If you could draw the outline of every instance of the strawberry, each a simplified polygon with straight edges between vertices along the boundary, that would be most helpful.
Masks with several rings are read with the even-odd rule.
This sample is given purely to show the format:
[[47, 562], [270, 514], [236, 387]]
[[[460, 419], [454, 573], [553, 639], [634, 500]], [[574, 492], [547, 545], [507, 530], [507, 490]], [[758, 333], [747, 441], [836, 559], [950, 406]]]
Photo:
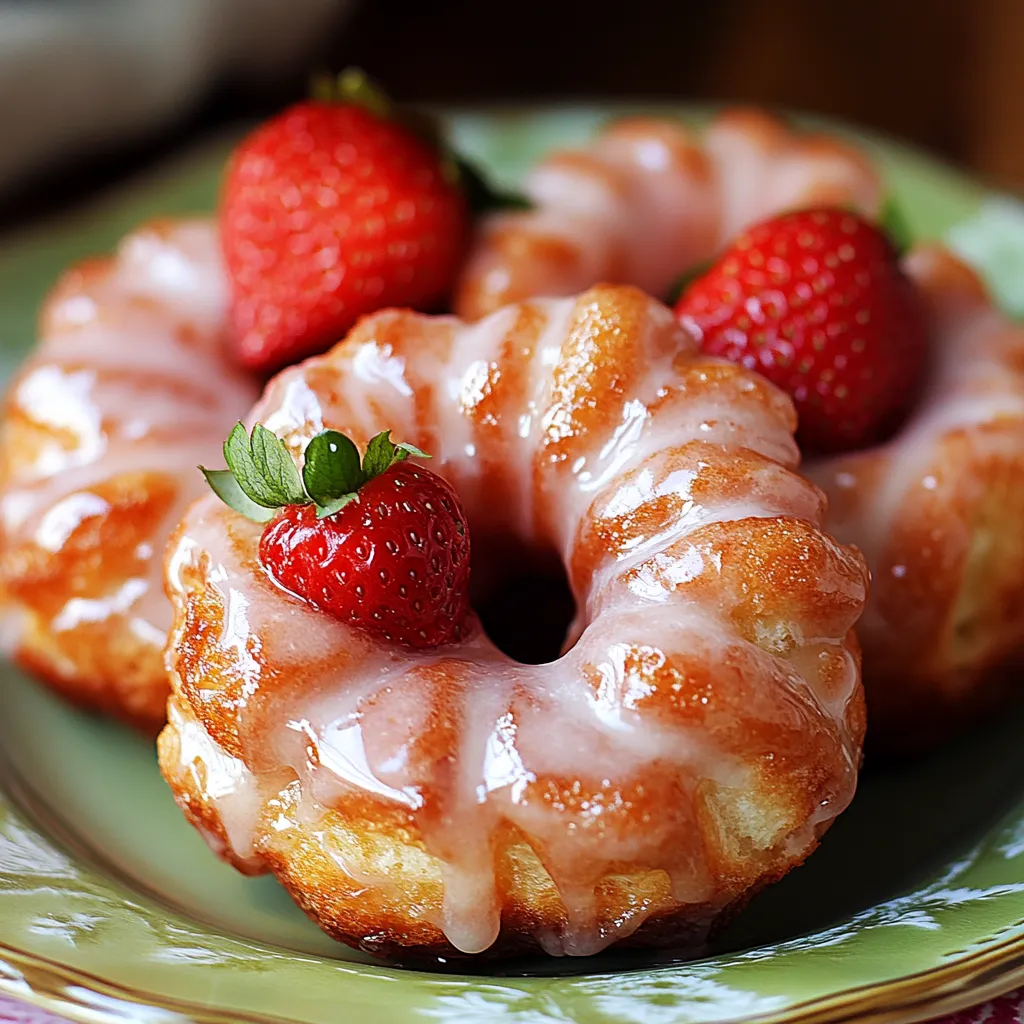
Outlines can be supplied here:
[[798, 440], [807, 451], [828, 452], [865, 447], [885, 439], [897, 426], [915, 398], [927, 362], [927, 330], [923, 306], [912, 282], [901, 272], [896, 251], [881, 230], [852, 213], [840, 209], [822, 208], [783, 214], [749, 229], [701, 276], [686, 288], [675, 308], [681, 323], [699, 338], [705, 351], [757, 370], [793, 396], [799, 417]]
[[391, 641], [417, 648], [433, 647], [460, 640], [467, 621], [470, 544], [467, 523], [458, 496], [447, 482], [423, 467], [405, 461], [409, 456], [430, 457], [411, 445], [391, 443], [389, 431], [371, 439], [361, 462], [354, 443], [338, 431], [326, 430], [313, 437], [305, 449], [301, 476], [284, 442], [258, 423], [250, 436], [238, 423], [223, 446], [228, 470], [202, 470], [213, 489], [230, 507], [265, 526], [259, 545], [259, 560], [265, 572], [283, 589], [350, 625]]
[[467, 245], [469, 213], [458, 161], [394, 117], [384, 97], [357, 74], [342, 77], [332, 99], [301, 102], [256, 129], [235, 151], [226, 174], [219, 215], [222, 248], [231, 285], [231, 319], [234, 353], [240, 362], [255, 370], [270, 371], [330, 347], [362, 315], [390, 304], [430, 310], [449, 293]]

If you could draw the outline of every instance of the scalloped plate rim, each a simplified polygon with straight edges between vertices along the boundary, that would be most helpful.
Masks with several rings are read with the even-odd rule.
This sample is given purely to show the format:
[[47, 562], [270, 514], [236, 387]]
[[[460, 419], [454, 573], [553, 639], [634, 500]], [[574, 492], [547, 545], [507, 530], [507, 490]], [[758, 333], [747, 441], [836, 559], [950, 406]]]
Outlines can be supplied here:
[[[730, 1017], [727, 1024], [838, 1024], [855, 1021], [862, 1024], [915, 1024], [943, 1014], [954, 1013], [991, 999], [1024, 983], [1024, 935], [992, 949], [982, 950], [950, 965], [936, 967], [892, 981], [848, 989], [799, 1003], [779, 1012]], [[74, 979], [97, 994], [110, 995], [126, 1009], [135, 1006], [164, 1009], [179, 1015], [175, 1020], [185, 1024], [306, 1024], [301, 1019], [209, 1008], [184, 1000], [157, 998], [0, 943], [0, 968], [15, 960], [31, 966], [53, 983]], [[18, 984], [0, 976], [0, 992], [82, 1024], [98, 1024], [97, 1010], [55, 989], [52, 993], [27, 992]], [[984, 980], [976, 987], [964, 988], [964, 983], [985, 971]], [[125, 1021], [124, 1016], [108, 1017], [110, 1024]], [[927, 986], [925, 993], [918, 995], [921, 985]]]

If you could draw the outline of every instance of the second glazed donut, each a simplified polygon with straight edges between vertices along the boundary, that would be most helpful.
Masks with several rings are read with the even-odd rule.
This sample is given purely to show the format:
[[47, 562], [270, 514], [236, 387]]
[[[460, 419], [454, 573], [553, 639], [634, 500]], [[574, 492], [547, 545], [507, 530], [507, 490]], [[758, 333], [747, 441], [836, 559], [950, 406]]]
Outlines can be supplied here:
[[[960, 727], [1013, 687], [1013, 670], [1024, 652], [1024, 364], [1024, 330], [1000, 314], [973, 273], [949, 253], [932, 246], [910, 254], [903, 266], [922, 291], [929, 313], [933, 359], [923, 398], [893, 439], [876, 449], [811, 462], [804, 468], [831, 498], [830, 523], [840, 539], [863, 549], [874, 577], [872, 593], [862, 624], [865, 681], [875, 739], [894, 750], [916, 748]], [[577, 153], [556, 154], [533, 171], [526, 182], [536, 208], [493, 217], [479, 235], [458, 298], [461, 311], [474, 316], [507, 296], [564, 293], [607, 278], [664, 290], [675, 276], [706, 259], [743, 227], [793, 206], [832, 203], [878, 217], [883, 193], [881, 178], [864, 155], [840, 140], [798, 133], [761, 114], [726, 111], [698, 138], [672, 122], [632, 121], [612, 127]]]

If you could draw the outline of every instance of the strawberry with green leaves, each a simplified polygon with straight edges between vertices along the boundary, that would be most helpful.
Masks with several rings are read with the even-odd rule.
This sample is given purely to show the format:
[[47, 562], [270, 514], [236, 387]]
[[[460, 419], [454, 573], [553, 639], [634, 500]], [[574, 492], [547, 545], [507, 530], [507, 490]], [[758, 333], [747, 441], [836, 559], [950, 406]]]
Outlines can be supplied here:
[[925, 310], [912, 281], [901, 270], [896, 250], [883, 231], [851, 212], [831, 207], [785, 213], [747, 229], [711, 267], [686, 286], [675, 308], [681, 323], [700, 339], [704, 350], [760, 372], [792, 396], [799, 416], [798, 440], [806, 452], [824, 453], [865, 447], [886, 439], [899, 424], [919, 392], [929, 354]]
[[372, 437], [361, 460], [354, 442], [335, 430], [325, 430], [313, 437], [305, 448], [301, 474], [282, 439], [258, 423], [250, 434], [238, 423], [223, 446], [227, 470], [202, 470], [214, 492], [234, 510], [264, 526], [258, 557], [264, 570], [280, 587], [348, 624], [397, 643], [424, 649], [460, 640], [469, 612], [470, 542], [467, 521], [456, 493], [446, 481], [420, 465], [406, 461], [409, 457], [430, 458], [412, 445], [391, 442], [389, 430]]
[[220, 204], [219, 227], [231, 293], [232, 346], [237, 360], [253, 370], [268, 372], [322, 351], [340, 339], [360, 316], [390, 305], [432, 311], [449, 296], [467, 247], [471, 214], [492, 206], [522, 205], [522, 199], [493, 191], [474, 168], [446, 147], [431, 122], [394, 106], [362, 73], [352, 69], [334, 82], [321, 83], [315, 98], [296, 104], [260, 126], [236, 148], [227, 171]]

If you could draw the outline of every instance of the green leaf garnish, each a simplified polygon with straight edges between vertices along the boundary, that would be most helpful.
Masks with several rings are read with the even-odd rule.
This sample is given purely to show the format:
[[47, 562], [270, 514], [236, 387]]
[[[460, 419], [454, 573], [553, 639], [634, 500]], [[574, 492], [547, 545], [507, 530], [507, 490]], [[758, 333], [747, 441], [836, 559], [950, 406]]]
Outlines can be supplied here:
[[673, 281], [666, 297], [666, 304], [670, 306], [675, 305], [694, 281], [705, 274], [712, 267], [714, 260], [708, 259], [692, 266]]
[[453, 152], [449, 152], [449, 158], [454, 178], [463, 189], [470, 212], [475, 216], [498, 210], [525, 210], [532, 208], [532, 203], [525, 195], [502, 188], [492, 183], [473, 162]]
[[231, 508], [254, 522], [268, 522], [276, 513], [274, 509], [261, 506], [253, 501], [244, 493], [230, 470], [209, 470], [199, 466], [207, 482], [218, 497]]
[[395, 460], [395, 447], [390, 441], [390, 430], [375, 435], [369, 442], [363, 458], [363, 471], [368, 478], [372, 478], [383, 472], [392, 465]]
[[372, 438], [368, 444], [363, 461], [363, 472], [368, 480], [380, 475], [397, 462], [403, 461], [411, 455], [422, 458], [430, 458], [430, 455], [410, 444], [404, 443], [395, 444], [390, 439], [390, 431], [385, 431]]
[[351, 492], [345, 494], [338, 498], [331, 501], [324, 505], [317, 505], [316, 518], [319, 519], [326, 518], [336, 513], [353, 501], [357, 501], [359, 497], [358, 492]]
[[232, 430], [223, 447], [228, 469], [210, 470], [200, 467], [211, 488], [226, 505], [255, 522], [267, 523], [279, 508], [298, 505], [315, 505], [317, 518], [324, 518], [334, 514], [359, 497], [359, 489], [367, 482], [410, 456], [430, 458], [428, 454], [411, 444], [391, 442], [389, 430], [378, 434], [369, 442], [361, 466], [358, 450], [353, 442], [338, 431], [324, 430], [313, 437], [305, 447], [301, 476], [285, 442], [261, 424], [255, 424], [250, 436], [240, 422]]
[[395, 447], [410, 456], [427, 459], [431, 459], [432, 455], [409, 443], [403, 442], [396, 442]]
[[234, 476], [241, 490], [256, 504], [268, 508], [278, 507], [284, 504], [272, 482], [267, 480], [257, 463], [254, 455], [252, 442], [243, 425], [239, 422], [232, 430], [224, 445], [224, 456], [228, 468]]
[[297, 468], [285, 443], [272, 432], [259, 423], [254, 426], [250, 443], [255, 464], [278, 499], [277, 504], [299, 504], [307, 500]]
[[913, 242], [913, 233], [901, 207], [893, 196], [889, 196], [884, 203], [879, 218], [879, 226], [885, 233], [900, 256], [904, 255], [910, 248]]
[[346, 495], [356, 492], [365, 479], [360, 463], [359, 453], [354, 443], [343, 434], [332, 430], [324, 430], [311, 439], [305, 450], [302, 479], [307, 493], [319, 506], [326, 507]]

